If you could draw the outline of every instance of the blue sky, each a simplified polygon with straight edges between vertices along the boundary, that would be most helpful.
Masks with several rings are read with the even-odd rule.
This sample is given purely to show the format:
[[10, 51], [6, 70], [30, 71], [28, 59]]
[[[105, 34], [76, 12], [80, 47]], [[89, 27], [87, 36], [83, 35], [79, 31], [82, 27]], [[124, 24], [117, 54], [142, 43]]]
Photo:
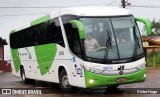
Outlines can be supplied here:
[[[62, 7], [74, 6], [79, 5], [104, 5], [109, 6], [107, 5], [111, 4], [111, 6], [120, 6], [121, 4], [121, 0], [0, 0], [0, 37], [2, 37], [8, 41], [9, 43], [9, 35], [10, 31], [22, 25], [26, 24], [35, 19], [39, 17], [45, 15], [41, 13], [49, 13]], [[141, 17], [146, 18], [151, 20], [155, 17], [157, 22], [160, 18], [159, 12], [160, 14], [160, 0], [131, 0], [132, 5], [149, 6], [158, 6], [159, 8], [155, 8], [139, 7], [127, 7], [127, 9], [131, 11], [135, 17]], [[10, 59], [10, 53], [9, 46], [5, 46], [5, 59]], [[3, 8], [5, 7], [49, 7], [47, 8]], [[142, 28], [142, 24], [140, 24], [140, 28]], [[33, 14], [31, 15], [26, 15], [28, 14]], [[15, 15], [17, 16], [14, 16]]]

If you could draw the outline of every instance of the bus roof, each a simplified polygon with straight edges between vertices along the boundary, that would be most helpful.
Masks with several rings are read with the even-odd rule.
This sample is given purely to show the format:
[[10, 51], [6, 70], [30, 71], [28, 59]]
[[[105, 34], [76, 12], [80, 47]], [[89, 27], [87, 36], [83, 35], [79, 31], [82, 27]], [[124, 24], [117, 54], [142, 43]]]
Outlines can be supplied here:
[[94, 16], [92, 17], [97, 16], [116, 16], [127, 15], [131, 15], [131, 12], [126, 9], [118, 7], [104, 6], [74, 6], [76, 7], [72, 7], [64, 8], [60, 9], [49, 14], [39, 18], [35, 20], [30, 23], [17, 28], [17, 29], [12, 30], [11, 33], [13, 33], [24, 29], [38, 24], [46, 21], [59, 16], [64, 15], [71, 14], [69, 15], [85, 16]]
[[108, 6], [75, 6], [77, 7], [72, 7], [60, 9], [60, 15], [71, 14], [81, 16], [114, 16], [125, 15], [129, 15], [132, 13], [126, 9], [118, 7]]

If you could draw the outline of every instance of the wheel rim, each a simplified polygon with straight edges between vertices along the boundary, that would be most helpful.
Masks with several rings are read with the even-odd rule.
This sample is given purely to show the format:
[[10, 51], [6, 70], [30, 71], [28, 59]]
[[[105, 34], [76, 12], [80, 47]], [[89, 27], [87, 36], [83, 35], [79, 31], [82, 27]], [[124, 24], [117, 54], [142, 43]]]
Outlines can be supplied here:
[[22, 74], [22, 79], [24, 82], [25, 77], [24, 72]]
[[65, 75], [62, 77], [62, 83], [65, 88], [69, 88], [70, 87], [68, 77], [69, 76]]

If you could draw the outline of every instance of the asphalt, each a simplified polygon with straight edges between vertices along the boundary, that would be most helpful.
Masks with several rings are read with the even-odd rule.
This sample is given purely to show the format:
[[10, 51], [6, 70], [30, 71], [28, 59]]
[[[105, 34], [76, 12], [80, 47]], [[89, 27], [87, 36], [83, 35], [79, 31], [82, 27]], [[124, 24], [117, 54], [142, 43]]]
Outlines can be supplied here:
[[[14, 77], [11, 73], [12, 72], [1, 72], [0, 75], [0, 86], [1, 90], [5, 88], [18, 89], [38, 89], [42, 90], [43, 93], [38, 95], [27, 95], [11, 94], [13, 95], [5, 94], [0, 94], [0, 97], [39, 97], [138, 97], [136, 96], [143, 97], [160, 97], [160, 68], [147, 68], [146, 76], [147, 75], [145, 82], [131, 84], [123, 85], [120, 86], [116, 89], [110, 90], [112, 89], [104, 88], [86, 89], [79, 88], [75, 90], [75, 91], [71, 93], [65, 92], [60, 89], [59, 84], [48, 83], [40, 81], [37, 81], [33, 83], [23, 83], [21, 80], [21, 78]], [[149, 93], [138, 93], [138, 91], [152, 91]], [[157, 90], [157, 94], [156, 92]]]

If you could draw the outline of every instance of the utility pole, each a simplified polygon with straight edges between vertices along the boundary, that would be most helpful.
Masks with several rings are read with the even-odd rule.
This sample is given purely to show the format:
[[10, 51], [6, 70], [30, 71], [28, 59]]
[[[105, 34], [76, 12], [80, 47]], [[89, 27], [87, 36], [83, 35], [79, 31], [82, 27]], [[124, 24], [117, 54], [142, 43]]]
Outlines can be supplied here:
[[122, 6], [124, 9], [126, 5], [126, 4], [125, 0], [121, 0]]
[[131, 4], [131, 0], [121, 0], [122, 6], [124, 8], [127, 6], [125, 5], [130, 6]]

